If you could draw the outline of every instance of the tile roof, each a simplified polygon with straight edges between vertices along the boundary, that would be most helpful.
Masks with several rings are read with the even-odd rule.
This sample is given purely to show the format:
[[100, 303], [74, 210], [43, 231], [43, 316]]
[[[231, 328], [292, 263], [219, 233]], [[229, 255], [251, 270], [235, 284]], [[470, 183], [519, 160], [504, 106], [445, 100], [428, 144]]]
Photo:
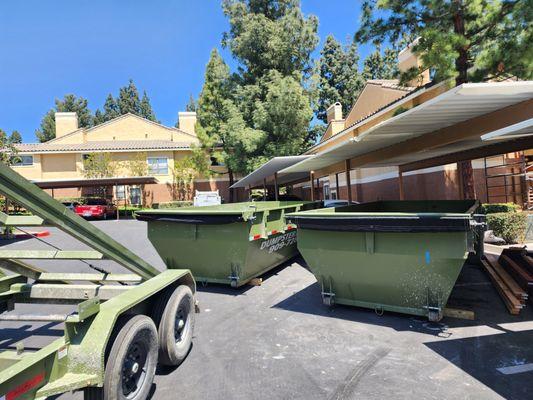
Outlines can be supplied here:
[[381, 87], [393, 89], [400, 90], [408, 92], [415, 90], [417, 87], [413, 87], [400, 85], [400, 81], [397, 79], [384, 80], [384, 79], [377, 79], [373, 80], [369, 80], [365, 83], [370, 84], [380, 85]]
[[190, 149], [190, 143], [186, 142], [177, 142], [165, 140], [133, 140], [131, 141], [95, 141], [77, 144], [71, 144], [67, 143], [63, 144], [47, 143], [24, 143], [16, 145], [17, 150], [22, 153], [27, 152], [33, 152], [37, 153], [44, 152], [79, 152], [102, 151], [117, 151], [140, 150], [169, 150]]

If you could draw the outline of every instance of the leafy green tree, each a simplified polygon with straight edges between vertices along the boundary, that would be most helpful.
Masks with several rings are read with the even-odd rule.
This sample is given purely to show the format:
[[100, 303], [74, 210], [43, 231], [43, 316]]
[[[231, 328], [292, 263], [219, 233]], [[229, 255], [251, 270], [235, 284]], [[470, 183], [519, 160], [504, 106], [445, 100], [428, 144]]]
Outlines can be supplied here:
[[111, 153], [105, 152], [100, 153], [91, 153], [86, 155], [83, 162], [83, 175], [87, 178], [99, 178], [112, 177], [117, 176], [118, 172], [119, 164], [113, 161]]
[[76, 112], [78, 119], [78, 125], [80, 128], [85, 127], [91, 127], [93, 124], [93, 117], [88, 107], [88, 101], [82, 97], [78, 97], [72, 94], [68, 94], [64, 96], [63, 100], [57, 99], [55, 101], [55, 107], [48, 111], [43, 118], [41, 122], [40, 128], [35, 131], [37, 139], [41, 142], [45, 142], [54, 138], [55, 138], [55, 112]]
[[121, 168], [126, 169], [129, 176], [137, 177], [142, 176], [148, 176], [147, 152], [140, 152], [134, 154], [130, 159], [121, 163], [120, 166]]
[[385, 49], [384, 53], [381, 52], [380, 46], [377, 46], [376, 50], [366, 57], [363, 63], [363, 70], [362, 74], [365, 80], [384, 79], [393, 79], [398, 78], [399, 74], [397, 56], [398, 52], [392, 49]]
[[8, 142], [11, 144], [18, 144], [22, 143], [22, 137], [20, 133], [16, 130], [14, 130], [9, 137]]
[[[529, 0], [439, 0], [428, 1], [422, 0], [365, 0], [362, 7], [363, 12], [362, 25], [355, 37], [361, 42], [372, 41], [376, 43], [388, 41], [394, 45], [399, 43], [405, 34], [420, 38], [412, 50], [421, 56], [422, 64], [421, 70], [431, 69], [435, 80], [454, 78], [456, 85], [471, 81], [482, 81], [499, 77], [514, 76], [524, 79], [533, 79], [533, 31], [531, 23], [533, 19], [533, 2]], [[408, 81], [420, 72], [417, 68], [413, 68], [402, 76], [402, 81]]]
[[117, 100], [117, 104], [120, 115], [130, 113], [141, 116], [141, 102], [138, 91], [132, 79], [130, 79], [128, 85], [123, 87], [119, 89], [119, 95]]
[[156, 118], [148, 97], [146, 91], [144, 91], [140, 106], [140, 116], [149, 120], [157, 122]]
[[327, 122], [327, 115], [326, 111], [328, 107], [338, 101], [342, 104], [344, 116], [348, 113], [350, 109], [363, 87], [364, 82], [358, 68], [359, 57], [357, 44], [354, 40], [348, 47], [344, 48], [332, 35], [328, 35], [325, 44], [320, 53], [320, 58], [318, 61], [318, 74], [319, 78], [318, 87], [318, 101], [316, 113], [318, 118], [325, 123]]

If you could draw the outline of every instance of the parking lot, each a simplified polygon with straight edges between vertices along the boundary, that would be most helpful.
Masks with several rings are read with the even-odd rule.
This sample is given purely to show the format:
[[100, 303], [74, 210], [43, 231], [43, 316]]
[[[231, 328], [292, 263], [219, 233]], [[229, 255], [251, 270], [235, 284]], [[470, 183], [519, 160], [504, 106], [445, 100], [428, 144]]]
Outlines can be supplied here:
[[[475, 266], [465, 265], [448, 305], [475, 311], [476, 321], [446, 318], [439, 324], [432, 324], [421, 318], [386, 313], [380, 316], [371, 310], [340, 306], [331, 309], [322, 305], [319, 286], [302, 259], [296, 259], [264, 276], [262, 285], [237, 289], [216, 285], [198, 286], [198, 295], [201, 311], [197, 316], [193, 349], [185, 362], [176, 370], [159, 369], [153, 388], [152, 399], [325, 399], [519, 399], [530, 398], [533, 387], [533, 306], [529, 305], [517, 318], [509, 314], [485, 274]], [[147, 239], [145, 223], [131, 220], [121, 221], [98, 221], [93, 223], [158, 268], [164, 268], [164, 264]], [[27, 350], [39, 347], [64, 333], [60, 324], [1, 323], [0, 328], [0, 348], [14, 348], [17, 341], [24, 339]], [[51, 236], [45, 240], [63, 249], [82, 249], [84, 245], [51, 228]], [[59, 268], [57, 263], [42, 261], [34, 264], [53, 271], [88, 271], [88, 267], [79, 262], [71, 262]], [[7, 245], [18, 248], [46, 248], [46, 244], [31, 240]], [[61, 312], [63, 306], [47, 306], [47, 311]], [[60, 399], [81, 398], [81, 394], [65, 394]], [[103, 261], [109, 270], [121, 270]], [[35, 306], [20, 306], [20, 312]]]

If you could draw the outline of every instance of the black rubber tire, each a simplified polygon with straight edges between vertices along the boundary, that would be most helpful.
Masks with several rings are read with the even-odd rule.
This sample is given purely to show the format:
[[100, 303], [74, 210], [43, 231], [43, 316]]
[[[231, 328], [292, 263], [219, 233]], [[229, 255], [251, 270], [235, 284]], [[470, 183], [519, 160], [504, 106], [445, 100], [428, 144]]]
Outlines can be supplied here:
[[[195, 311], [194, 296], [192, 290], [187, 285], [182, 285], [166, 291], [161, 295], [156, 305], [154, 312], [154, 321], [158, 325], [159, 345], [159, 364], [165, 366], [171, 366], [175, 367], [181, 364], [187, 356], [192, 345], [192, 340], [195, 322]], [[180, 330], [180, 339], [176, 338], [177, 313], [181, 313], [182, 328]]]
[[[91, 400], [95, 399], [112, 400], [145, 400], [149, 395], [155, 374], [158, 361], [158, 340], [157, 331], [154, 322], [148, 317], [144, 315], [136, 315], [123, 324], [118, 332], [113, 343], [106, 362], [103, 388], [93, 388], [85, 391], [85, 398]], [[123, 369], [131, 344], [146, 346], [146, 359], [144, 363], [144, 375], [139, 386], [133, 393], [125, 394], [123, 388]]]

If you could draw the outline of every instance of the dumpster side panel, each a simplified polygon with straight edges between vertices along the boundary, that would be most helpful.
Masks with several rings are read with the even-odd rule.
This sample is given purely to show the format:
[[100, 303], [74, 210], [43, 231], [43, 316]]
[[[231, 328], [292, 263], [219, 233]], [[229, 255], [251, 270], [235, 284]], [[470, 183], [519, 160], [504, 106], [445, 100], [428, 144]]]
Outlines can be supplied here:
[[246, 262], [249, 242], [248, 234], [249, 228], [247, 223], [241, 222], [218, 225], [206, 225], [186, 224], [155, 220], [148, 222], [148, 237], [169, 269], [180, 269], [184, 268], [191, 269], [197, 282], [207, 282], [230, 283], [230, 278], [236, 271], [243, 270]]
[[468, 254], [467, 232], [416, 233], [346, 232], [328, 232], [303, 229], [299, 229], [298, 238], [298, 247], [325, 292], [334, 294], [334, 302], [342, 304], [353, 305], [418, 315], [428, 315], [427, 306], [436, 307], [444, 307]]
[[244, 284], [251, 279], [269, 270], [298, 255], [298, 251], [296, 242], [297, 238], [297, 234], [296, 230], [293, 230], [273, 235], [267, 238], [251, 242], [248, 250], [246, 262], [246, 267], [242, 274], [239, 278], [240, 284]]

